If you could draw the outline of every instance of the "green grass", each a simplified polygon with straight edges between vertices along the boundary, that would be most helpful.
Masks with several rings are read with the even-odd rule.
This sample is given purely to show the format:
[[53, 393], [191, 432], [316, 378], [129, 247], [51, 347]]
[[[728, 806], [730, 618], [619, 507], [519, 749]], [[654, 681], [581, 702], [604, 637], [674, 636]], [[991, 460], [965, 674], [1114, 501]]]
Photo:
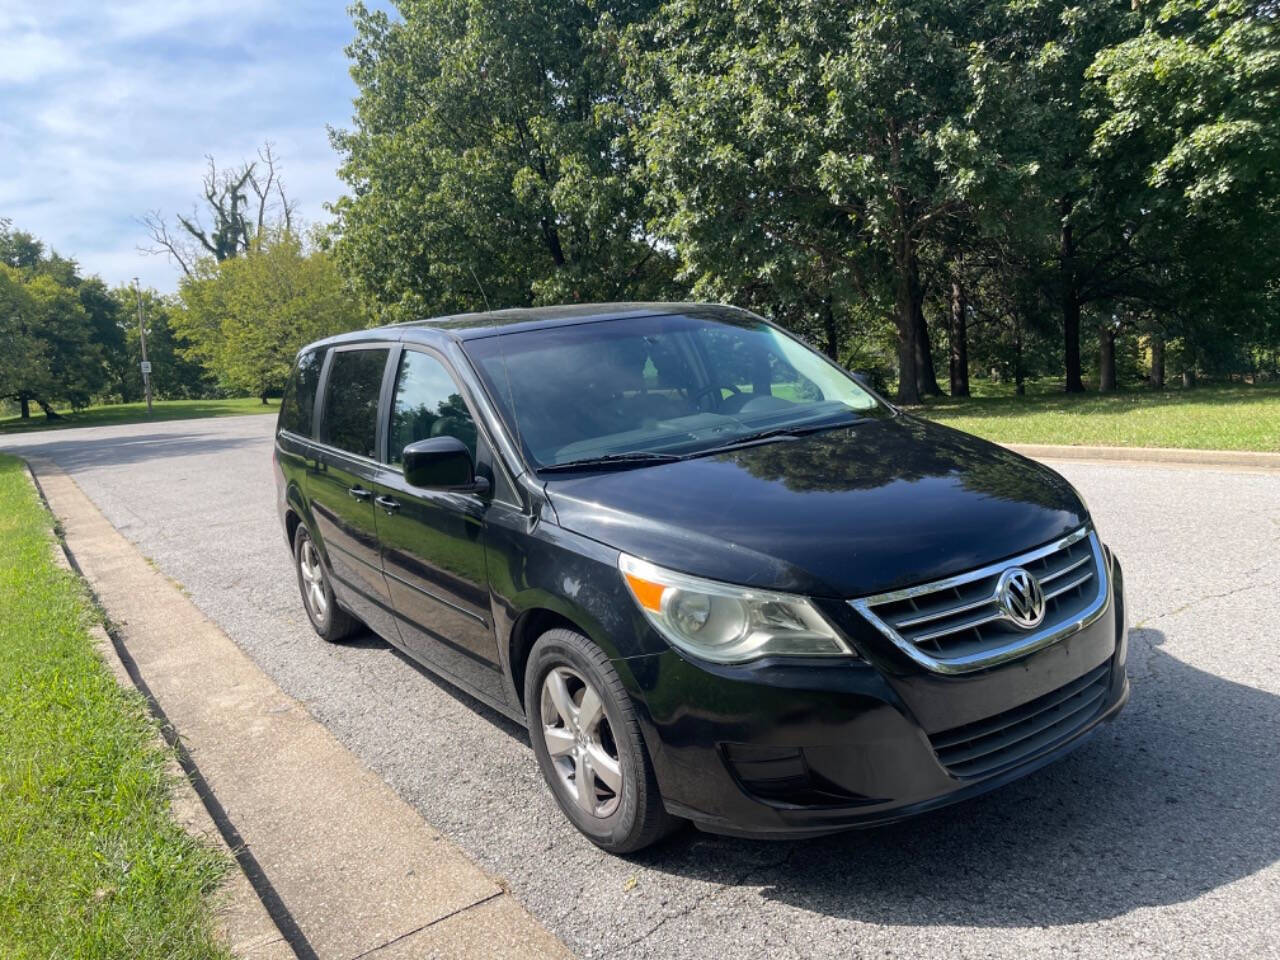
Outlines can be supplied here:
[[994, 388], [974, 382], [975, 392], [1002, 393], [965, 400], [934, 399], [911, 412], [1001, 443], [1159, 447], [1280, 452], [1280, 384], [1254, 385], [1240, 384], [1206, 385], [1190, 389], [1168, 389], [1161, 392], [1139, 389], [1110, 394], [1065, 395], [1050, 384], [1028, 384], [1028, 397], [1011, 396], [1011, 387]]
[[233, 399], [154, 401], [152, 415], [148, 417], [145, 403], [111, 404], [96, 405], [77, 412], [59, 411], [61, 419], [48, 420], [38, 408], [33, 409], [31, 418], [24, 420], [16, 416], [0, 419], [0, 434], [88, 426], [97, 426], [262, 413], [277, 413], [280, 407], [277, 400], [265, 405], [257, 398], [231, 398]]
[[227, 958], [228, 954], [215, 940], [209, 903], [228, 863], [221, 853], [187, 834], [169, 815], [168, 754], [138, 693], [122, 689], [95, 653], [87, 629], [95, 615], [80, 580], [51, 562], [51, 520], [13, 457], [0, 457], [0, 958]]

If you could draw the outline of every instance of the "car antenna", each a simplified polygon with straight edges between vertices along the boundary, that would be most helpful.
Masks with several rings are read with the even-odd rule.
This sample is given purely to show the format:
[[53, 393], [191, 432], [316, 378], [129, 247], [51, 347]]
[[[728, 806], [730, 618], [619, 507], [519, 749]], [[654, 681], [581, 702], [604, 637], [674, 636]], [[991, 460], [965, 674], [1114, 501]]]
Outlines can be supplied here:
[[473, 268], [468, 263], [468, 269], [475, 281], [485, 303], [486, 311], [490, 311], [491, 309], [486, 293]]

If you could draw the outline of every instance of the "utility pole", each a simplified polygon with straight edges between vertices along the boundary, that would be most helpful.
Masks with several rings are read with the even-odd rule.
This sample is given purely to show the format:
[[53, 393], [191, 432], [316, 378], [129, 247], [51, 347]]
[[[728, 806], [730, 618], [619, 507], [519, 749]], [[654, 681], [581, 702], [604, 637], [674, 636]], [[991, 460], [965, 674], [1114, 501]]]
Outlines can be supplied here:
[[138, 306], [138, 315], [141, 355], [141, 369], [147, 406], [147, 415], [149, 419], [152, 414], [152, 398], [150, 382], [151, 365], [147, 357], [146, 337], [139, 280], [136, 276], [134, 282]]

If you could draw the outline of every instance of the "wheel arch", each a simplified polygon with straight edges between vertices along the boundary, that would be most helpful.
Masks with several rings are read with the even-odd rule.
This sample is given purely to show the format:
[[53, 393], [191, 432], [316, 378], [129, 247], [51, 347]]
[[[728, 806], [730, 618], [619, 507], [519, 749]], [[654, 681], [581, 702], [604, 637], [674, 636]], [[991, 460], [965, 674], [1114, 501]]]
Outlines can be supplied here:
[[525, 672], [532, 647], [538, 638], [553, 629], [564, 628], [584, 635], [598, 646], [600, 645], [581, 624], [562, 611], [546, 606], [535, 606], [525, 610], [516, 617], [508, 634], [507, 651], [511, 680], [520, 710], [525, 710], [524, 697]]

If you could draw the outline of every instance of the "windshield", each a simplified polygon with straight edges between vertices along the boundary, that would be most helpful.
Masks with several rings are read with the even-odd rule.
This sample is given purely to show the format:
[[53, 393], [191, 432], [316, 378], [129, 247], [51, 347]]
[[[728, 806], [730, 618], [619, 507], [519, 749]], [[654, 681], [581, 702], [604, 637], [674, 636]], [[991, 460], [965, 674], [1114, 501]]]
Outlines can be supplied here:
[[696, 454], [765, 432], [810, 429], [846, 424], [860, 417], [889, 413], [874, 398], [826, 358], [756, 317], [663, 315], [553, 327], [469, 341], [463, 344], [513, 433], [536, 468], [605, 457]]

